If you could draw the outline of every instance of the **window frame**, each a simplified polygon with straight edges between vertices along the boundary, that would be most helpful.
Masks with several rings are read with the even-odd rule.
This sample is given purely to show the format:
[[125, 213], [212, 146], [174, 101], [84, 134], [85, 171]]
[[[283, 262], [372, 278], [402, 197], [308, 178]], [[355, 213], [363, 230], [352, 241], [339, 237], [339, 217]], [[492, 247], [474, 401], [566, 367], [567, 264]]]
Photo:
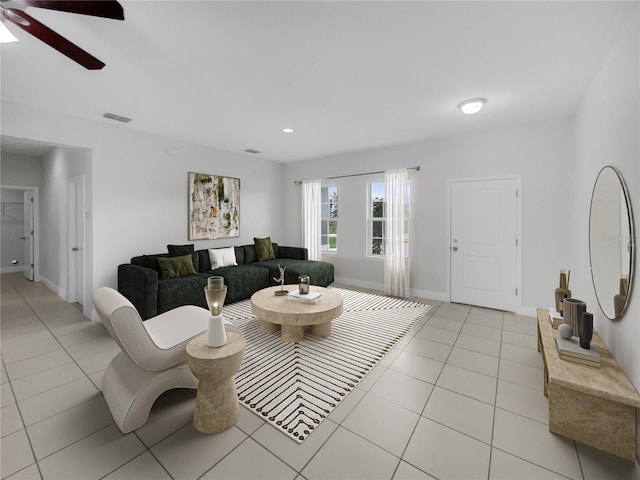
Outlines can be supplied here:
[[[321, 242], [320, 240], [322, 254], [334, 254], [338, 253], [339, 210], [339, 187], [336, 183], [329, 185], [321, 185], [321, 223], [320, 228]], [[330, 189], [335, 189], [335, 202], [331, 201]], [[335, 233], [330, 233], [331, 227], [331, 223], [335, 223]], [[335, 247], [331, 249], [331, 238], [335, 239]], [[326, 221], [326, 232], [325, 234], [323, 228]], [[331, 216], [333, 211], [335, 211], [335, 216]], [[326, 191], [326, 203], [324, 200]], [[326, 237], [327, 242], [323, 242]], [[332, 204], [335, 207], [332, 209]], [[327, 212], [328, 216], [324, 213]]]
[[[367, 184], [367, 220], [366, 257], [385, 259], [385, 253], [373, 253], [373, 245], [374, 239], [380, 239], [382, 252], [384, 252], [385, 242], [385, 224], [386, 220], [385, 211], [385, 203], [384, 193], [382, 199], [382, 215], [374, 217], [374, 204], [373, 191], [374, 185], [381, 185], [384, 192], [385, 183], [384, 181], [372, 181]], [[374, 222], [381, 222], [382, 226], [382, 231], [379, 237], [374, 237]]]

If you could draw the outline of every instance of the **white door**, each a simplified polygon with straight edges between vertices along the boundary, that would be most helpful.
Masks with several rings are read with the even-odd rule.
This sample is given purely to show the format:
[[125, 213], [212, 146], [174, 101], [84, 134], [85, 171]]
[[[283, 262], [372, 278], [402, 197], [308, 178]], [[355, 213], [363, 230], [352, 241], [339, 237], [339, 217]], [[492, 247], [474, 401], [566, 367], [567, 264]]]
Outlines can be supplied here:
[[517, 303], [518, 199], [518, 179], [514, 178], [501, 179], [462, 181], [451, 182], [451, 226], [450, 247], [451, 301], [461, 303], [509, 311], [516, 311]]
[[30, 190], [26, 190], [23, 195], [24, 197], [24, 259], [24, 274], [26, 278], [32, 281], [34, 280], [34, 193]]
[[84, 175], [72, 179], [69, 183], [68, 187], [69, 241], [69, 262], [68, 271], [69, 275], [68, 296], [68, 302], [74, 303], [84, 304], [85, 237], [84, 235], [85, 227], [85, 208]]

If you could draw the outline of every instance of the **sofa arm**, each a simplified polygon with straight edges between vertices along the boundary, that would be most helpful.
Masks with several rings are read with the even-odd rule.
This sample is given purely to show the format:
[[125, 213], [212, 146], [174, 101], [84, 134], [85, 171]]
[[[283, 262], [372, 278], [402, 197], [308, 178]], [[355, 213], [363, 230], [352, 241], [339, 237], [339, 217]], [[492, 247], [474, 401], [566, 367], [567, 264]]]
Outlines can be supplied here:
[[298, 247], [278, 246], [278, 258], [290, 259], [301, 260], [308, 260], [308, 249], [303, 247]]
[[130, 264], [123, 264], [118, 266], [118, 291], [128, 299], [135, 307], [143, 320], [157, 316], [158, 276], [157, 271], [147, 268]]

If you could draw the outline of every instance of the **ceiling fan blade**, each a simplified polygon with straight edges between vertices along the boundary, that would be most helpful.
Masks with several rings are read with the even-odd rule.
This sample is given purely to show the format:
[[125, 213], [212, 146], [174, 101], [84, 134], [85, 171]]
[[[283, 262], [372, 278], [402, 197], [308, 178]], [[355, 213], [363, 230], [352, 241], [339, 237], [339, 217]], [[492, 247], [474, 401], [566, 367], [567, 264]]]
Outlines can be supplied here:
[[20, 3], [28, 7], [35, 7], [72, 13], [88, 15], [120, 20], [124, 20], [124, 12], [122, 7], [117, 0], [103, 0], [85, 1], [63, 0], [59, 1], [55, 0], [21, 0]]
[[106, 65], [98, 59], [49, 28], [24, 12], [13, 8], [3, 8], [2, 12], [5, 19], [9, 21], [52, 47], [89, 70], [100, 70]]

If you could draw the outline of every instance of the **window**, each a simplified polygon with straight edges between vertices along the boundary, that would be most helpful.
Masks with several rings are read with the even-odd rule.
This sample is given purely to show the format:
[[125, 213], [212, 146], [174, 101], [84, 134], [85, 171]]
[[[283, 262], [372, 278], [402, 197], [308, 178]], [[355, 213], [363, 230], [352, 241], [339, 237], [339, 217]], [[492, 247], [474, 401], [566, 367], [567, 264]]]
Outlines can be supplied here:
[[368, 204], [369, 228], [369, 235], [367, 253], [369, 255], [384, 256], [385, 238], [384, 240], [385, 228], [384, 203], [385, 189], [385, 183], [373, 183], [369, 185], [369, 200]]
[[338, 186], [321, 187], [321, 251], [337, 252], [338, 212]]
[[[386, 187], [384, 182], [369, 184], [368, 201], [368, 236], [367, 255], [374, 256], [385, 256], [385, 223], [386, 219], [385, 204], [385, 193]], [[404, 256], [408, 256], [409, 246], [409, 215], [407, 215], [407, 220], [405, 226], [406, 237], [404, 243]], [[409, 202], [407, 198], [406, 205], [407, 212], [409, 208]]]

